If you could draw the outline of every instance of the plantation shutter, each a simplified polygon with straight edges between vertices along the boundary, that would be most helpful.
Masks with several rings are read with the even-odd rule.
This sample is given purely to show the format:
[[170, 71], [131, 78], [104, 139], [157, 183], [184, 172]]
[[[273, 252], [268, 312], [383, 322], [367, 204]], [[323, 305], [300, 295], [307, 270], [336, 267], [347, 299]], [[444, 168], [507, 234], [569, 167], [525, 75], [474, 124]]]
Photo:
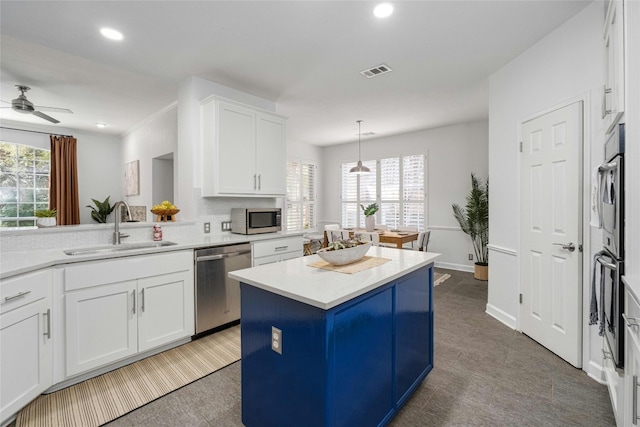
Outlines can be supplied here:
[[425, 155], [412, 155], [403, 157], [403, 208], [402, 217], [404, 226], [410, 226], [417, 227], [420, 231], [425, 229], [425, 169]]
[[286, 185], [287, 189], [286, 204], [286, 229], [290, 231], [295, 230], [304, 230], [316, 227], [316, 174], [317, 168], [315, 164], [308, 163], [297, 161], [289, 161], [287, 165], [287, 174]]
[[346, 163], [341, 165], [342, 185], [341, 193], [342, 209], [341, 217], [342, 219], [342, 227], [356, 227], [356, 220], [358, 213], [358, 186], [357, 175], [349, 172], [356, 164], [355, 162], [351, 163]]
[[299, 162], [295, 161], [289, 161], [287, 165], [287, 173], [286, 184], [287, 192], [286, 201], [287, 199], [286, 226], [286, 230], [298, 230], [302, 220], [302, 211], [300, 203], [300, 174], [301, 166]]
[[381, 222], [391, 229], [397, 228], [400, 223], [400, 158], [388, 158], [380, 160], [380, 202]]

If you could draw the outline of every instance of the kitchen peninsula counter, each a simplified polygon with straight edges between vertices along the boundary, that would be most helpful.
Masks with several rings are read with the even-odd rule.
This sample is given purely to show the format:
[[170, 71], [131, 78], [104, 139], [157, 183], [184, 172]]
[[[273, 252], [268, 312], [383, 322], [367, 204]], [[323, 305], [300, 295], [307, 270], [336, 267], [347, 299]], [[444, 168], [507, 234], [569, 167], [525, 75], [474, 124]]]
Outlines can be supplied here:
[[241, 282], [242, 342], [242, 404], [243, 424], [248, 427], [263, 426], [383, 426], [390, 421], [433, 367], [433, 263], [439, 254], [372, 246], [367, 255], [389, 259], [387, 263], [353, 274], [345, 274], [309, 266], [321, 259], [316, 255], [230, 272], [229, 276]]

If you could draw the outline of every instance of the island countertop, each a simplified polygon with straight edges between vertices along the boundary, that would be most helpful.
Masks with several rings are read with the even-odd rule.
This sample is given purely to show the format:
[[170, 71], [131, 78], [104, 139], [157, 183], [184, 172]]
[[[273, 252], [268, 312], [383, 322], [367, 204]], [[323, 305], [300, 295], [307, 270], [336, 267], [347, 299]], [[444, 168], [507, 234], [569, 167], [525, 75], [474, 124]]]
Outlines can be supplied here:
[[230, 272], [229, 277], [267, 291], [326, 310], [330, 309], [385, 284], [406, 274], [433, 263], [441, 254], [381, 247], [372, 247], [366, 255], [389, 259], [387, 263], [353, 274], [347, 274], [313, 267], [309, 265], [321, 260], [318, 255], [307, 256], [280, 262]]

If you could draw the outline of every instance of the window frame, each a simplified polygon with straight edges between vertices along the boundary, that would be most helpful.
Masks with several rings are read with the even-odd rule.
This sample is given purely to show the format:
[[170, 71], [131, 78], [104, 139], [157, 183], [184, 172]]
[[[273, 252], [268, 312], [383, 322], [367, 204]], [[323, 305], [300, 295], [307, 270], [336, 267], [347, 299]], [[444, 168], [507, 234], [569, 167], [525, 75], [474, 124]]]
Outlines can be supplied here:
[[[378, 204], [379, 209], [375, 216], [377, 225], [382, 222], [383, 205], [397, 203], [399, 216], [397, 227], [406, 226], [405, 206], [409, 205], [422, 204], [423, 218], [422, 224], [418, 226], [420, 232], [427, 228], [428, 222], [428, 153], [417, 153], [394, 156], [386, 156], [370, 160], [362, 161], [363, 165], [368, 166], [375, 175], [376, 191], [375, 200], [366, 199], [362, 198], [361, 179], [363, 175], [349, 174], [350, 167], [356, 166], [356, 162], [349, 162], [341, 163], [341, 221], [343, 227], [364, 228], [364, 215], [359, 205], [367, 205], [374, 202]], [[423, 166], [422, 172], [423, 180], [422, 184], [423, 190], [423, 201], [417, 200], [404, 200], [405, 181], [404, 170], [404, 160], [414, 156], [422, 156]], [[398, 159], [399, 180], [398, 187], [398, 199], [382, 199], [382, 162], [393, 159]], [[345, 193], [349, 191], [344, 186], [344, 178], [353, 176], [357, 177], [355, 191], [356, 199], [350, 198], [345, 201]], [[353, 188], [349, 194], [354, 194]], [[359, 214], [354, 214], [355, 209]], [[355, 216], [355, 221], [351, 218]]]
[[[318, 199], [317, 195], [318, 181], [318, 165], [316, 161], [301, 159], [287, 159], [287, 193], [284, 199], [284, 209], [283, 228], [287, 231], [306, 231], [317, 229]], [[297, 186], [296, 190], [297, 194], [296, 200], [291, 200], [289, 192], [289, 170], [292, 164], [298, 164], [298, 169]], [[299, 213], [299, 222], [295, 228], [289, 228], [289, 220], [291, 215], [290, 208], [295, 205]], [[314, 169], [312, 180], [313, 188], [305, 189], [305, 184], [304, 173], [305, 167]], [[310, 220], [308, 226], [304, 226], [305, 212], [309, 212]], [[304, 197], [311, 192], [311, 200]]]

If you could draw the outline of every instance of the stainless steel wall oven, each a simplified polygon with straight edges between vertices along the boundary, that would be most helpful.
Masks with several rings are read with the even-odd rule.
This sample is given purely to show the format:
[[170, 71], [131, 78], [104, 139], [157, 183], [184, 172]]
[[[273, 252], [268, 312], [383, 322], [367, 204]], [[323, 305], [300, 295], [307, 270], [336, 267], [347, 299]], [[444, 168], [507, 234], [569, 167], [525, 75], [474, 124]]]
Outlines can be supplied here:
[[594, 279], [599, 270], [600, 278], [600, 296], [599, 301], [601, 322], [603, 327], [600, 332], [605, 338], [605, 357], [611, 357], [617, 368], [624, 368], [624, 322], [623, 318], [624, 302], [624, 288], [621, 278], [624, 273], [624, 162], [625, 131], [624, 124], [619, 124], [611, 133], [605, 145], [605, 162], [599, 168], [599, 204], [600, 223], [603, 233], [603, 250], [595, 255]]

